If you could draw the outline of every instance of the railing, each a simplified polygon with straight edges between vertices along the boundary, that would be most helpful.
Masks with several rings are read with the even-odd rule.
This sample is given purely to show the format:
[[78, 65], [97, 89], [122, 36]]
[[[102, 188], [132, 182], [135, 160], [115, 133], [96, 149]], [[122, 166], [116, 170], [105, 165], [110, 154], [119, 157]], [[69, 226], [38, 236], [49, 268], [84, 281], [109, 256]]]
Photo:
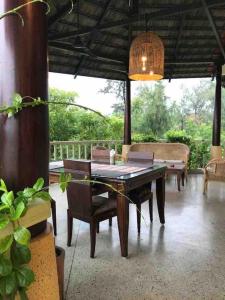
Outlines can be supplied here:
[[[89, 140], [85, 141], [59, 141], [50, 143], [50, 161], [56, 161], [66, 159], [91, 159], [91, 151], [93, 146], [103, 146], [109, 149], [115, 149], [117, 153], [121, 154], [122, 148], [122, 140]], [[210, 159], [210, 151], [211, 141], [207, 140], [193, 140], [189, 146], [190, 150], [189, 167], [191, 169], [196, 169], [204, 167]], [[165, 142], [165, 140], [160, 140], [161, 142]]]
[[91, 159], [91, 153], [92, 147], [97, 146], [103, 146], [109, 149], [115, 149], [116, 153], [120, 153], [122, 148], [122, 140], [89, 140], [87, 141], [64, 141], [50, 142], [50, 161], [57, 161], [65, 159]]

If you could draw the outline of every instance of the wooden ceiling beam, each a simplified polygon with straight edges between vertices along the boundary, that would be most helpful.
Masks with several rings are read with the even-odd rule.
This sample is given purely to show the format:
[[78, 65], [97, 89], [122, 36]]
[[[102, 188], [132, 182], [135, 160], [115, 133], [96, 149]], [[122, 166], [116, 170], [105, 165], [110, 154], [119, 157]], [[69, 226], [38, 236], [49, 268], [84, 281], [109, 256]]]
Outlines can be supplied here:
[[98, 54], [95, 52], [87, 52], [79, 50], [73, 47], [73, 45], [68, 43], [63, 42], [55, 42], [51, 41], [50, 43], [49, 41], [49, 46], [56, 49], [71, 51], [73, 53], [81, 56], [92, 57], [100, 61], [105, 61], [112, 62], [116, 64], [123, 65], [125, 64], [125, 61], [121, 60], [121, 57], [119, 58], [106, 57], [100, 54]]
[[[86, 47], [88, 48], [90, 47], [93, 40], [96, 35], [96, 31], [101, 24], [102, 20], [103, 20], [108, 9], [112, 0], [108, 0], [103, 8], [103, 9], [99, 18], [92, 32], [89, 36], [89, 38], [87, 42], [86, 43]], [[74, 78], [76, 78], [82, 65], [85, 60], [85, 57], [83, 56], [77, 66], [74, 74]]]
[[[103, 24], [98, 26], [99, 27], [94, 29], [100, 31], [114, 28], [131, 24], [136, 22], [140, 20], [140, 18], [145, 17], [149, 20], [154, 21], [152, 20], [162, 19], [169, 16], [180, 15], [192, 12], [203, 9], [202, 4], [200, 3], [193, 3], [195, 4], [183, 5], [179, 5], [178, 4], [176, 8], [168, 9], [163, 9], [158, 11], [143, 15], [139, 15], [131, 16], [131, 17], [124, 20], [117, 21]], [[94, 28], [92, 28], [92, 30], [84, 30], [61, 33], [50, 35], [49, 38], [51, 40], [65, 39], [66, 38], [73, 37], [90, 34], [92, 32]], [[207, 3], [207, 7], [220, 7], [225, 5], [225, 4], [224, 0], [209, 0]]]
[[[184, 14], [181, 19], [179, 23], [179, 26], [177, 38], [174, 50], [173, 56], [173, 60], [176, 62], [178, 56], [178, 52], [181, 39], [182, 35], [184, 30], [185, 20], [186, 15]], [[171, 73], [169, 81], [171, 81], [173, 74], [175, 66], [174, 64], [171, 68]]]
[[219, 34], [215, 23], [213, 19], [213, 17], [208, 5], [207, 4], [205, 0], [201, 0], [203, 6], [208, 19], [211, 27], [214, 34], [220, 50], [223, 57], [225, 60], [225, 52], [221, 37], [220, 38], [220, 34]]

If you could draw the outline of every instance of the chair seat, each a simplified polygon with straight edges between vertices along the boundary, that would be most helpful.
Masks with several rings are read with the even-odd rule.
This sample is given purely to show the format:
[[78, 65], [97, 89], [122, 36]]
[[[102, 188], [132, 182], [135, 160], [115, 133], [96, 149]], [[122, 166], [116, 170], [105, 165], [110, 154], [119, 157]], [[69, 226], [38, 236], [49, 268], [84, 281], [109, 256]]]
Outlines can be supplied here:
[[142, 203], [148, 200], [152, 199], [152, 194], [151, 189], [149, 185], [150, 184], [147, 184], [145, 185], [130, 192], [129, 191], [128, 197], [133, 201], [131, 203], [135, 204], [140, 203]]
[[117, 204], [116, 199], [103, 197], [101, 196], [93, 196], [92, 201], [92, 208], [93, 210], [92, 215], [95, 216], [100, 215], [98, 214], [103, 214], [107, 212], [116, 210], [117, 206]]
[[106, 186], [102, 184], [94, 183], [92, 186], [92, 195], [94, 196], [99, 195], [105, 193], [109, 191], [109, 188]]

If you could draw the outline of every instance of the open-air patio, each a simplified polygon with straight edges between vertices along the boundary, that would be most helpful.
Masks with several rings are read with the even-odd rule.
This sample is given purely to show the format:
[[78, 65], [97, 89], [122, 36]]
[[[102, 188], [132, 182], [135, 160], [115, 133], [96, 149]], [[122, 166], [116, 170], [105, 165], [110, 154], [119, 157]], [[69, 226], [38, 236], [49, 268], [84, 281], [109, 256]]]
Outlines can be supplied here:
[[203, 186], [203, 175], [189, 175], [187, 184], [180, 193], [175, 189], [176, 183], [174, 177], [166, 182], [166, 225], [160, 224], [156, 207], [156, 201], [154, 193], [154, 220], [150, 225], [147, 203], [143, 204], [143, 215], [145, 223], [142, 219], [141, 235], [137, 235], [136, 214], [134, 205], [130, 205], [129, 246], [129, 255], [127, 259], [122, 259], [120, 255], [120, 245], [116, 218], [114, 218], [112, 228], [108, 227], [108, 222], [102, 222], [100, 226], [100, 232], [97, 236], [96, 247], [96, 257], [93, 261], [89, 257], [90, 242], [88, 225], [77, 220], [74, 223], [74, 231], [71, 248], [66, 247], [67, 234], [66, 219], [67, 197], [59, 191], [58, 187], [51, 187], [51, 194], [57, 201], [58, 236], [56, 238], [56, 243], [66, 249], [65, 272], [65, 293], [66, 299], [173, 299], [225, 299], [225, 285], [224, 281], [225, 271], [224, 259], [225, 193], [224, 185], [220, 182], [209, 186], [208, 196], [204, 196], [202, 192]]
[[[221, 141], [222, 131], [222, 99], [225, 71], [225, 0], [170, 0], [166, 1], [112, 0], [51, 0], [0, 0], [0, 299], [42, 300], [95, 299], [225, 299], [225, 186], [224, 149]], [[132, 142], [132, 81], [176, 80], [186, 78], [209, 78], [215, 81], [214, 98], [207, 107], [213, 111], [211, 139], [203, 155], [195, 155], [199, 165], [195, 170], [191, 170], [193, 153], [203, 141], [195, 141], [194, 147], [190, 140], [161, 140]], [[86, 110], [90, 109], [74, 102], [49, 101], [48, 71], [57, 73], [99, 78], [123, 82], [123, 119], [121, 136], [112, 140], [78, 140], [50, 141], [49, 112], [52, 105], [73, 106]], [[56, 126], [63, 128], [61, 115]], [[145, 111], [153, 106], [146, 107], [146, 102], [140, 102]], [[161, 124], [156, 110], [155, 123]], [[76, 119], [69, 126], [76, 127]], [[103, 129], [103, 122], [95, 125]], [[197, 119], [195, 129], [200, 125]]]

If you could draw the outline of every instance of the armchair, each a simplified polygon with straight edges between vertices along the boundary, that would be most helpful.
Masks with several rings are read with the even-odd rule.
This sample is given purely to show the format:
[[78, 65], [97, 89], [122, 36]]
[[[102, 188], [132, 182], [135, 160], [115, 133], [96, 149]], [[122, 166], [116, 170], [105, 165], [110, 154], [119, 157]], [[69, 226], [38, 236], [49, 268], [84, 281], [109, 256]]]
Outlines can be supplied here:
[[220, 181], [225, 182], [225, 160], [223, 159], [213, 159], [205, 166], [204, 171], [204, 187], [203, 192], [204, 194], [207, 192], [208, 186], [208, 182], [211, 181]]

